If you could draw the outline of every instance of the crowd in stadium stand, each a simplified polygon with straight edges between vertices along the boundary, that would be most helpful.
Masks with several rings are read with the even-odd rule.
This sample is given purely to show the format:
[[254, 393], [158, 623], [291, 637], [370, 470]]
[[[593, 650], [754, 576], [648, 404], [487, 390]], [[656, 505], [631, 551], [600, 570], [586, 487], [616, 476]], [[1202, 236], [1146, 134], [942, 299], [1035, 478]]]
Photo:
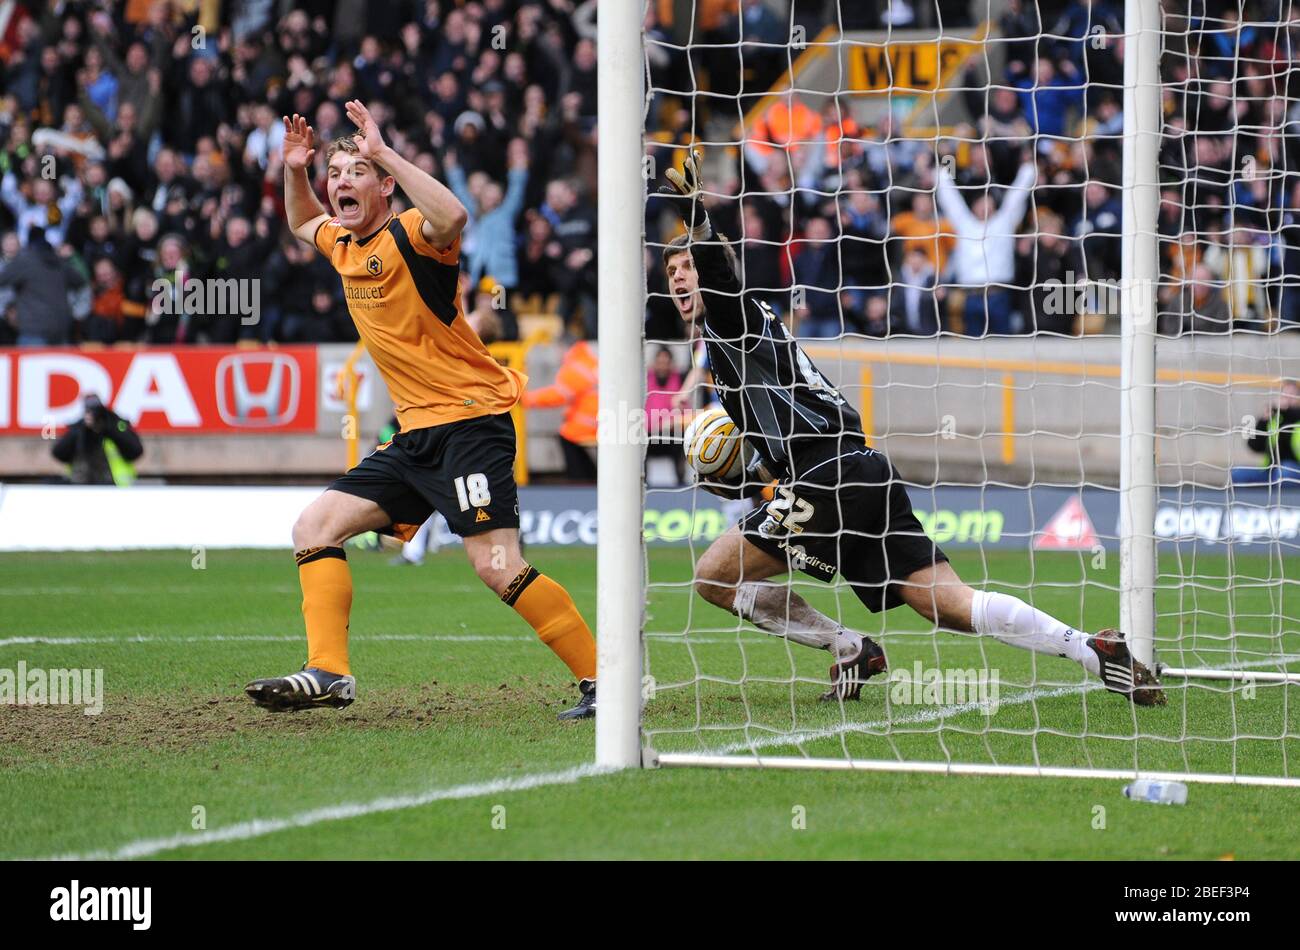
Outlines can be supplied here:
[[[342, 105], [354, 96], [366, 102], [399, 153], [452, 185], [471, 213], [463, 244], [467, 314], [488, 300], [552, 310], [581, 333], [594, 326], [596, 230], [594, 204], [596, 96], [594, 0], [305, 0], [276, 20], [284, 5], [266, 0], [141, 0], [49, 3], [42, 0], [0, 1], [0, 344], [235, 342], [239, 340], [321, 342], [356, 339], [335, 272], [321, 255], [293, 239], [284, 223], [280, 116], [297, 112], [310, 118], [319, 142], [314, 179], [323, 200], [325, 144], [351, 130]], [[260, 316], [251, 323], [228, 307], [156, 306], [168, 294], [181, 302], [191, 279], [259, 279]], [[495, 306], [506, 340], [517, 331], [513, 313]]]
[[[710, 148], [713, 197], [707, 203], [718, 230], [740, 241], [746, 286], [771, 299], [803, 336], [1114, 332], [1117, 328], [1122, 235], [1123, 5], [1119, 0], [1009, 0], [991, 31], [988, 72], [981, 61], [956, 79], [970, 121], [939, 132], [902, 127], [911, 100], [893, 96], [899, 111], [873, 110], [885, 97], [854, 94], [759, 97], [770, 85], [769, 48], [777, 28], [815, 37], [828, 16], [803, 17], [803, 2], [784, 18], [756, 0], [740, 9], [765, 8], [740, 34], [736, 24], [717, 23], [712, 36], [732, 36], [733, 48], [681, 51], [670, 24], [651, 22], [652, 152], [659, 163], [678, 162], [691, 141], [743, 142], [743, 147]], [[1160, 152], [1158, 332], [1168, 334], [1300, 328], [1300, 71], [1294, 67], [1300, 36], [1281, 0], [1165, 4], [1162, 70], [1163, 137]], [[652, 292], [647, 335], [661, 340], [682, 336], [661, 277], [648, 256]], [[974, 23], [951, 4], [921, 2], [871, 5], [878, 12], [957, 27]], [[671, 219], [651, 217], [651, 240], [671, 235]], [[720, 86], [730, 98], [696, 94]], [[873, 115], [869, 129], [854, 119]]]
[[[309, 115], [322, 142], [350, 131], [341, 103], [356, 95], [370, 103], [395, 147], [452, 186], [472, 213], [464, 244], [467, 311], [491, 305], [508, 340], [518, 331], [510, 305], [554, 311], [584, 336], [595, 326], [595, 0], [307, 0], [277, 21], [271, 0], [0, 1], [0, 343], [322, 341], [354, 339], [336, 276], [319, 254], [293, 240], [284, 225], [278, 147], [283, 113]], [[1113, 325], [1111, 284], [1120, 277], [1123, 8], [1116, 0], [1008, 0], [991, 35], [992, 76], [977, 67], [959, 78], [971, 122], [926, 140], [888, 116], [860, 129], [855, 96], [779, 97], [748, 124], [744, 148], [731, 148], [716, 186], [726, 196], [709, 202], [722, 231], [740, 239], [749, 285], [789, 312], [802, 335], [1093, 331]], [[1281, 0], [1204, 0], [1164, 19], [1160, 330], [1165, 334], [1300, 326], [1300, 295], [1282, 276], [1300, 274], [1300, 180], [1296, 179], [1300, 92], [1292, 64], [1300, 30], [1285, 25]], [[815, 38], [824, 28], [971, 27], [982, 5], [953, 0], [852, 4], [782, 0], [698, 0], [691, 55], [687, 56], [671, 0], [655, 0], [645, 18], [653, 96], [649, 129], [656, 159], [680, 159], [681, 145], [738, 121], [790, 67], [789, 34]], [[156, 306], [159, 297], [182, 297], [187, 280], [207, 277], [260, 279], [260, 319]], [[1016, 176], [1026, 162], [1036, 171], [1011, 254], [972, 251], [984, 217], [1006, 212]], [[650, 336], [681, 336], [671, 306], [652, 300]]]

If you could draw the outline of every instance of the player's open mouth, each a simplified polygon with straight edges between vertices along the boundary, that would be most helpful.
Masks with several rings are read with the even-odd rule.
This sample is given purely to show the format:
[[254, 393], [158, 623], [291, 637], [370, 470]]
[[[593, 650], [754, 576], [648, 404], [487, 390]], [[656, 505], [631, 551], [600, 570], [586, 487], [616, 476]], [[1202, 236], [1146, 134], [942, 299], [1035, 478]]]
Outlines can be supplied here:
[[337, 202], [340, 213], [350, 213], [359, 209], [359, 203], [355, 198], [349, 197], [338, 197]]
[[695, 299], [693, 294], [688, 294], [680, 291], [677, 295], [677, 303], [679, 310], [682, 314], [687, 315], [693, 312]]

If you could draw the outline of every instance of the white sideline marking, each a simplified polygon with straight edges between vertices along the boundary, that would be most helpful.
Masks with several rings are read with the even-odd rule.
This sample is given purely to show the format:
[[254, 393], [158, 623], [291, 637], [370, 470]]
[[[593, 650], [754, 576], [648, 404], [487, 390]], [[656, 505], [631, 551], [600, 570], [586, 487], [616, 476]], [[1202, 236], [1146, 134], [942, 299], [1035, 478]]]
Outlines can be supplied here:
[[136, 859], [180, 848], [251, 839], [286, 830], [309, 827], [321, 823], [419, 807], [436, 802], [520, 791], [541, 787], [574, 783], [584, 778], [615, 770], [588, 764], [557, 772], [543, 773], [429, 790], [415, 795], [382, 797], [368, 801], [325, 806], [281, 818], [257, 819], [215, 829], [156, 838], [141, 839], [116, 848], [77, 854], [52, 855], [39, 860], [95, 861]]
[[[99, 596], [99, 592], [85, 586], [52, 585], [48, 586], [27, 586], [20, 588], [0, 589], [0, 597], [48, 596], [53, 595]], [[121, 595], [155, 594], [166, 589], [166, 584], [152, 585], [125, 585], [113, 587], [111, 593]], [[261, 584], [253, 583], [244, 588], [269, 593], [300, 594], [302, 588], [297, 584], [283, 584], [279, 583]], [[465, 593], [485, 590], [484, 585], [452, 584], [439, 584], [439, 592]], [[386, 590], [405, 589], [403, 585], [367, 581], [366, 590]], [[570, 583], [569, 587], [578, 586]]]
[[[287, 642], [304, 640], [303, 634], [295, 635], [201, 635], [181, 637], [152, 636], [104, 637], [63, 637], [23, 636], [0, 639], [0, 646], [39, 644], [48, 645], [174, 643], [219, 642]], [[352, 641], [440, 641], [463, 642], [534, 642], [536, 638], [524, 635], [422, 634], [376, 634], [352, 636]]]
[[[889, 734], [870, 731], [887, 729], [893, 726], [927, 723], [971, 712], [985, 712], [989, 703], [973, 701], [913, 713], [903, 716], [871, 722], [844, 722], [820, 729], [782, 735], [772, 735], [744, 742], [735, 742], [721, 747], [705, 749], [706, 754], [730, 755], [741, 752], [791, 745], [799, 745], [848, 733], [865, 733], [883, 737]], [[1048, 689], [1034, 688], [999, 700], [998, 707], [1023, 704], [1039, 700], [1083, 693], [1104, 688], [1100, 681]], [[1284, 655], [1263, 660], [1250, 660], [1224, 665], [1225, 669], [1245, 669], [1300, 661], [1300, 655]]]
[[[0, 639], [0, 648], [17, 645], [150, 644], [213, 642], [296, 642], [305, 640], [303, 635], [253, 635], [245, 636], [216, 634], [178, 637], [138, 635], [134, 636], [74, 637], [22, 636]], [[351, 641], [446, 642], [501, 642], [536, 643], [536, 637], [527, 635], [422, 634], [359, 634], [351, 637]], [[709, 644], [760, 643], [773, 638], [757, 637], [738, 639], [734, 637], [692, 637], [678, 638], [678, 642], [694, 645]]]

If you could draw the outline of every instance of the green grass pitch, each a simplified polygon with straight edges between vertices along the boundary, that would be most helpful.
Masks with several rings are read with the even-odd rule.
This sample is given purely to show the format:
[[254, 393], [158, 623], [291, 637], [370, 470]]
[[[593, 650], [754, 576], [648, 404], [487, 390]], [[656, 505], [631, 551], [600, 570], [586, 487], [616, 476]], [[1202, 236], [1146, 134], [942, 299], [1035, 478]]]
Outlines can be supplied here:
[[[513, 612], [480, 586], [457, 549], [445, 549], [422, 567], [392, 568], [383, 553], [350, 552], [355, 585], [352, 654], [360, 698], [350, 709], [272, 716], [250, 706], [240, 689], [248, 679], [293, 671], [303, 658], [296, 572], [288, 552], [209, 551], [201, 571], [188, 551], [0, 555], [0, 668], [103, 668], [106, 706], [99, 717], [69, 707], [0, 705], [0, 858], [94, 855], [193, 859], [334, 858], [1294, 858], [1300, 855], [1300, 789], [1192, 785], [1186, 807], [1153, 806], [1124, 800], [1120, 781], [953, 777], [870, 773], [664, 769], [593, 775], [594, 725], [553, 720], [576, 696], [564, 669]], [[876, 679], [859, 705], [819, 704], [827, 657], [744, 628], [690, 593], [690, 551], [652, 549], [646, 651], [654, 681], [645, 721], [658, 751], [759, 749], [765, 754], [1174, 769], [1293, 776], [1300, 774], [1300, 695], [1293, 686], [1174, 685], [1165, 709], [1138, 710], [1087, 683], [1073, 664], [966, 637], [933, 633], [903, 609], [872, 617], [846, 591], [799, 582], [799, 591], [861, 630], [882, 635], [893, 667], [994, 668], [1001, 702], [995, 716], [970, 707], [900, 705]], [[1263, 655], [1300, 655], [1295, 609], [1273, 588], [1243, 581], [1283, 571], [1276, 562], [1202, 557], [1161, 563], [1186, 578], [1160, 594], [1161, 635], [1198, 650], [1178, 655], [1171, 640], [1161, 648], [1165, 662], [1249, 662]], [[971, 552], [953, 558], [962, 576], [1024, 595], [1067, 622], [1094, 630], [1117, 622], [1117, 562], [1100, 568], [1073, 554], [1020, 555]], [[595, 551], [539, 548], [528, 552], [536, 565], [566, 585], [589, 620], [595, 613]], [[1235, 654], [1225, 653], [1229, 614], [1239, 619]]]

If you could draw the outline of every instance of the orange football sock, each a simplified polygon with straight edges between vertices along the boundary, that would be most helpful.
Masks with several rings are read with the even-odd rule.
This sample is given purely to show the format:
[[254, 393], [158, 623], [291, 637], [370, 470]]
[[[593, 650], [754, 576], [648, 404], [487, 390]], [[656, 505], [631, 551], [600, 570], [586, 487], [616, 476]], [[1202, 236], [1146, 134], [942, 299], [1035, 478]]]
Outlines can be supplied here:
[[559, 584], [529, 565], [511, 582], [501, 599], [517, 611], [537, 633], [539, 637], [569, 668], [577, 680], [594, 680], [596, 676], [596, 645], [590, 629], [581, 616], [568, 592]]
[[349, 614], [352, 601], [352, 583], [344, 549], [325, 546], [295, 552], [303, 595], [302, 611], [305, 622], [309, 653], [307, 666], [338, 674], [349, 674], [348, 645]]

